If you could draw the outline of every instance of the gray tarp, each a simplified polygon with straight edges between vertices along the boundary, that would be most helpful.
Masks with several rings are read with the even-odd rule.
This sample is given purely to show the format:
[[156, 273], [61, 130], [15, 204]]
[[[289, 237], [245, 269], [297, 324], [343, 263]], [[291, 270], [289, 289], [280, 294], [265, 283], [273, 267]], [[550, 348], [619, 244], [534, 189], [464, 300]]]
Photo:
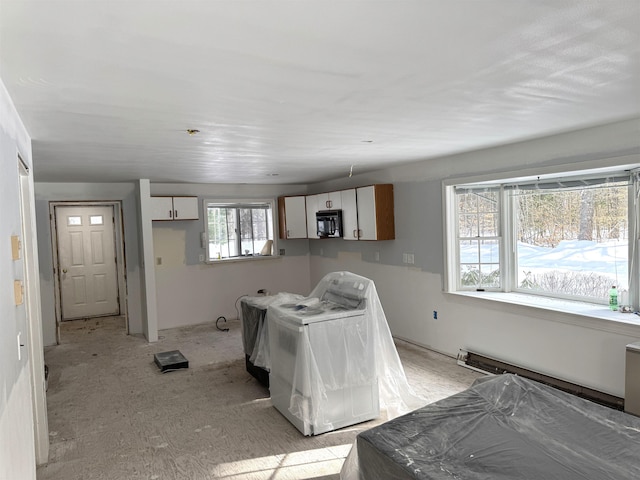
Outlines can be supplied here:
[[467, 390], [409, 413], [359, 434], [354, 447], [343, 468], [342, 478], [374, 480], [410, 479], [521, 480], [621, 480], [640, 479], [640, 418], [605, 407], [521, 377], [506, 374], [480, 379]]

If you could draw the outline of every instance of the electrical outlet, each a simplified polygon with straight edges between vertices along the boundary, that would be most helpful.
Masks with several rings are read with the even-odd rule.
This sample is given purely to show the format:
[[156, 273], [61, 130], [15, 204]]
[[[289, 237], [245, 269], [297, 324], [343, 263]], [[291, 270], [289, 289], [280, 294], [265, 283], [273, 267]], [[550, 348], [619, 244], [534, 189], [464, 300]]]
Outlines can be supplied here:
[[412, 252], [411, 254], [407, 254], [407, 263], [412, 264], [414, 264], [414, 255]]
[[438, 313], [435, 309], [433, 312], [433, 319], [436, 319], [437, 321], [438, 317]]
[[204, 254], [200, 254], [199, 256], [199, 260], [200, 262], [204, 262], [205, 258]]
[[403, 253], [403, 263], [407, 264], [408, 262], [408, 255], [407, 253]]

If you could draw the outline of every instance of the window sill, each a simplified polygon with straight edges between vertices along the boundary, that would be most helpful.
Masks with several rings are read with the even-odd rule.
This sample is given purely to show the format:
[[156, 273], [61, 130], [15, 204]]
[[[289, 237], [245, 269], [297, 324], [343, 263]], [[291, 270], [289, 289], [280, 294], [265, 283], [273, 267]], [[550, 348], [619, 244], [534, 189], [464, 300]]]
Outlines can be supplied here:
[[254, 256], [246, 256], [227, 258], [217, 259], [205, 261], [204, 264], [211, 265], [224, 264], [241, 262], [264, 261], [278, 259], [281, 257], [278, 255], [256, 255]]
[[513, 305], [514, 312], [522, 313], [551, 321], [556, 321], [619, 334], [635, 336], [640, 336], [640, 316], [633, 313], [624, 313], [609, 310], [607, 306], [583, 302], [571, 301], [518, 293], [492, 292], [448, 292], [449, 294], [471, 299]]

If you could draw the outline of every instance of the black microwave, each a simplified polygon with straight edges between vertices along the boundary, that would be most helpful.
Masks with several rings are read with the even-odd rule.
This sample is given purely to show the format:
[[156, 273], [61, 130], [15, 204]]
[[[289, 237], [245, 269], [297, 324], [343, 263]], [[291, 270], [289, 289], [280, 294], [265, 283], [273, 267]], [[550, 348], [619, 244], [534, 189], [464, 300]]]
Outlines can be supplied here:
[[321, 238], [327, 238], [342, 237], [342, 210], [325, 210], [316, 212], [316, 217], [317, 235]]

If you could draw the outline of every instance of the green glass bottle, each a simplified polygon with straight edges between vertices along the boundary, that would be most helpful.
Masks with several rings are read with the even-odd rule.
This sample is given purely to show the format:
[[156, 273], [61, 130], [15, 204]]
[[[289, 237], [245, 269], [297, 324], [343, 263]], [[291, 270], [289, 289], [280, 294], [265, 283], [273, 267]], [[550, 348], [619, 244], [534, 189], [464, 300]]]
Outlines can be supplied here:
[[609, 306], [610, 310], [614, 311], [618, 310], [618, 292], [616, 287], [614, 284], [609, 290]]

